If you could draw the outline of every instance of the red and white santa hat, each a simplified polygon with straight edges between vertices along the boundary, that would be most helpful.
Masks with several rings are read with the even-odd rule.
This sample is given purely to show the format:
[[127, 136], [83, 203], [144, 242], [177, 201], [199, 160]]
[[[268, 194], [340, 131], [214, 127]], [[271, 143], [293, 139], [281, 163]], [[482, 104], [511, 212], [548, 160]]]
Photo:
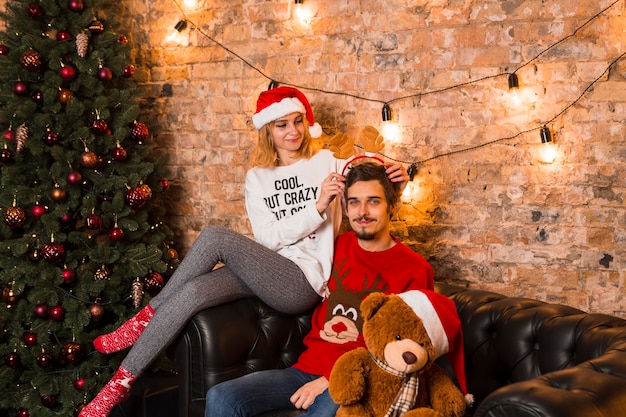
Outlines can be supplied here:
[[320, 125], [315, 122], [312, 109], [305, 95], [295, 88], [287, 86], [280, 86], [262, 92], [258, 97], [256, 111], [252, 118], [253, 123], [256, 129], [260, 129], [266, 124], [292, 113], [297, 112], [304, 114], [309, 124], [309, 133], [314, 138], [320, 137], [322, 133], [322, 129]]
[[447, 353], [450, 362], [460, 388], [470, 406], [473, 402], [473, 396], [467, 393], [465, 373], [464, 343], [462, 329], [455, 303], [443, 294], [428, 290], [412, 290], [398, 295], [414, 312], [421, 319], [434, 348], [435, 352], [435, 359]]

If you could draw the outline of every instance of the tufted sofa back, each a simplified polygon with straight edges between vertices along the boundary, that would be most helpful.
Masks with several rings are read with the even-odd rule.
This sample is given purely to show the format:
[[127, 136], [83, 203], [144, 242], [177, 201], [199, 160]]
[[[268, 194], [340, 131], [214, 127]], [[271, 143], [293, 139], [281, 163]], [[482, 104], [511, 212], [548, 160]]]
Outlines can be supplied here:
[[[466, 361], [466, 374], [468, 389], [475, 396], [477, 407], [473, 416], [581, 416], [626, 416], [626, 320], [602, 314], [589, 314], [571, 307], [524, 298], [512, 298], [486, 291], [472, 290], [437, 283], [437, 289], [455, 301], [463, 325]], [[538, 403], [533, 401], [537, 398], [542, 400]], [[609, 395], [621, 391], [619, 395]]]

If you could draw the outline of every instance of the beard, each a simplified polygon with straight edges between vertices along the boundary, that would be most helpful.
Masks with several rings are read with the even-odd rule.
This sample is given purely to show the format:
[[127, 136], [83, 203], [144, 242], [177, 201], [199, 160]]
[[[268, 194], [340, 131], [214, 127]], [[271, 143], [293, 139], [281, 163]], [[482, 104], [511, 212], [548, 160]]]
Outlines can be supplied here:
[[376, 234], [371, 232], [367, 232], [363, 230], [359, 231], [360, 230], [355, 230], [356, 235], [359, 240], [368, 241], [374, 240], [376, 236]]

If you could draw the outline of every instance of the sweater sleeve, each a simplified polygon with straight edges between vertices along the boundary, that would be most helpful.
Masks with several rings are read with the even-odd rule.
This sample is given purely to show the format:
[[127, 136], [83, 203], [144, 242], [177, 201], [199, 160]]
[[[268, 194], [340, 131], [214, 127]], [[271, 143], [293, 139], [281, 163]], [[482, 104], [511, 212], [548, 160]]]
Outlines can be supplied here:
[[258, 185], [259, 178], [249, 173], [246, 177], [245, 190], [245, 205], [252, 228], [255, 240], [272, 250], [276, 251], [286, 246], [292, 245], [315, 231], [326, 219], [326, 213], [320, 216], [314, 201], [303, 209], [290, 216], [279, 219], [266, 205], [261, 194], [257, 190], [263, 189]]

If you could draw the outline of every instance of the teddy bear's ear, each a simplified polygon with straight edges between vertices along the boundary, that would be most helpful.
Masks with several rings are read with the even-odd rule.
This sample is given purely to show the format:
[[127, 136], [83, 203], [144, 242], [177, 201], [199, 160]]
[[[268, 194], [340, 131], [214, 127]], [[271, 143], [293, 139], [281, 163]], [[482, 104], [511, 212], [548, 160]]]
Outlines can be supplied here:
[[361, 303], [360, 307], [362, 316], [364, 320], [368, 320], [387, 302], [388, 296], [381, 292], [374, 292], [367, 296]]

